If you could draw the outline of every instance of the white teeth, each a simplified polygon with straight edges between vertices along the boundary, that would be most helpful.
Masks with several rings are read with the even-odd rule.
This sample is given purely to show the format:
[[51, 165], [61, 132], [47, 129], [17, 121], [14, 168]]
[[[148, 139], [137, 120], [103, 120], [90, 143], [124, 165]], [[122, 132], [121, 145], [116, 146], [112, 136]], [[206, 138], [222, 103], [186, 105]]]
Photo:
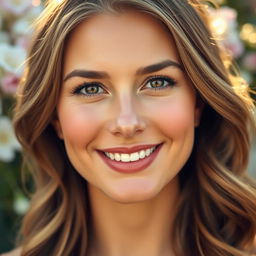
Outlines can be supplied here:
[[128, 154], [121, 154], [121, 161], [124, 162], [130, 162], [130, 155]]
[[116, 159], [114, 160], [119, 161], [121, 160], [121, 158], [120, 154], [116, 153], [114, 155], [114, 159], [112, 159], [112, 160]]
[[140, 158], [141, 159], [145, 158], [145, 152], [146, 151], [142, 150], [139, 152]]
[[109, 156], [113, 161], [115, 159], [114, 154], [110, 153], [109, 152]]
[[136, 153], [132, 153], [130, 156], [130, 161], [136, 161], [140, 159], [139, 153], [137, 151]]
[[145, 153], [147, 157], [148, 156], [149, 156], [151, 152], [150, 148], [149, 150], [148, 148]]
[[112, 160], [124, 162], [131, 162], [136, 161], [140, 159], [142, 159], [149, 156], [155, 149], [156, 148], [155, 146], [151, 148], [146, 150], [141, 150], [141, 151], [130, 154], [125, 154], [113, 153], [105, 152], [105, 155]]

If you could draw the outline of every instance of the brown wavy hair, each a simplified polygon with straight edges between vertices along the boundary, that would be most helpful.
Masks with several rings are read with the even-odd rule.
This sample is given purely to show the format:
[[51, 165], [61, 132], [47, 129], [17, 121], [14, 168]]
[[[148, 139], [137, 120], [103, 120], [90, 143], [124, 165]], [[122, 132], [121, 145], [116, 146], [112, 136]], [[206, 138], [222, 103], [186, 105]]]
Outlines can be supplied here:
[[205, 5], [196, 0], [65, 0], [59, 3], [50, 0], [35, 27], [35, 34], [27, 63], [26, 71], [18, 91], [14, 120], [15, 133], [23, 147], [25, 159], [34, 182], [34, 189], [31, 196], [31, 206], [23, 220], [19, 242], [22, 247], [22, 256], [70, 256], [85, 256], [90, 237], [89, 203], [86, 182], [73, 168], [67, 156], [63, 142], [58, 138], [51, 123], [56, 114], [56, 106], [59, 97], [62, 75], [63, 52], [65, 48], [65, 43], [71, 32], [78, 24], [96, 14], [103, 12], [120, 12], [129, 7], [153, 16], [164, 24], [173, 36], [183, 66], [188, 76], [205, 105], [199, 126], [196, 130], [195, 144], [190, 158], [180, 173], [181, 194], [172, 238], [177, 256], [239, 256], [252, 255], [253, 243], [256, 232], [256, 186], [246, 175], [251, 139], [250, 135], [255, 128], [253, 116], [253, 104], [247, 93], [247, 88], [236, 75], [234, 71], [224, 65], [225, 61], [223, 55], [209, 31]]

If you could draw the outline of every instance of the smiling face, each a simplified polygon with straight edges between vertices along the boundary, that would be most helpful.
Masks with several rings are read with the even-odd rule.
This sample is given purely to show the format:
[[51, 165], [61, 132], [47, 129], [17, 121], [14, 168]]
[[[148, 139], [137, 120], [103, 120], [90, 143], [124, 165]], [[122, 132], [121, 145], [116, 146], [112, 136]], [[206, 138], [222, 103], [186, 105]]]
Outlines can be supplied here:
[[199, 120], [200, 110], [196, 105], [195, 91], [183, 71], [173, 40], [163, 25], [154, 18], [136, 11], [128, 11], [119, 15], [109, 14], [101, 14], [90, 18], [79, 25], [72, 33], [66, 45], [64, 60], [63, 80], [61, 93], [57, 109], [58, 120], [53, 121], [59, 137], [64, 140], [67, 153], [71, 162], [76, 170], [87, 180], [89, 185], [95, 188], [114, 200], [121, 202], [136, 202], [152, 198], [158, 194], [167, 185], [177, 181], [177, 175], [190, 156], [194, 140], [194, 129]]

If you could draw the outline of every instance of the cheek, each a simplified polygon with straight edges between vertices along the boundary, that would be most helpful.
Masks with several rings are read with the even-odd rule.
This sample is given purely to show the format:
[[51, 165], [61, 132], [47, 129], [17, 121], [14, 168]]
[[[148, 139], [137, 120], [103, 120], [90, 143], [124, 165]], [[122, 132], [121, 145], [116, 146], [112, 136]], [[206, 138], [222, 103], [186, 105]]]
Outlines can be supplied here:
[[67, 103], [68, 107], [60, 105], [59, 112], [59, 119], [62, 132], [64, 140], [69, 143], [84, 146], [92, 140], [97, 133], [99, 129], [100, 125], [100, 121], [98, 115], [93, 111], [89, 108], [82, 105], [78, 106], [72, 106], [72, 104], [68, 104]]
[[187, 131], [191, 131], [191, 129], [194, 129], [194, 102], [191, 100], [180, 99], [178, 98], [164, 101], [158, 105], [157, 111], [152, 109], [152, 113], [154, 113], [155, 121], [161, 129], [166, 136], [178, 137], [182, 135]]

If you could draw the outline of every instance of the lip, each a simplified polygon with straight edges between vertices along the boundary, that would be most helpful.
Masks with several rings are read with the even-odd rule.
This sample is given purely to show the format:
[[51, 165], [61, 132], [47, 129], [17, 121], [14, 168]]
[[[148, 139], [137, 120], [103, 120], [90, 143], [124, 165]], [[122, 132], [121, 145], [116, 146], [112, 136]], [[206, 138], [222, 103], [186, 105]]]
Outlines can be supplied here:
[[125, 153], [130, 154], [141, 150], [145, 150], [153, 147], [156, 146], [161, 145], [159, 144], [147, 144], [145, 145], [139, 145], [131, 147], [123, 147], [107, 148], [99, 150], [102, 151], [112, 153]]
[[[99, 155], [102, 159], [111, 169], [120, 173], [126, 173], [124, 174], [135, 173], [141, 171], [145, 169], [154, 161], [158, 154], [163, 144], [163, 143], [159, 144], [156, 144], [152, 146], [147, 145], [146, 149], [151, 147], [156, 146], [156, 148], [152, 154], [147, 157], [144, 158], [133, 162], [124, 162], [112, 160], [105, 155], [103, 151], [97, 151]], [[136, 147], [129, 148], [129, 149], [131, 153], [137, 151], [142, 150], [140, 146], [136, 146]], [[114, 151], [110, 152], [108, 148], [106, 151], [108, 152], [115, 153], [120, 153], [122, 152], [119, 150], [117, 152], [116, 149], [124, 149], [125, 148], [113, 148]], [[126, 151], [122, 153], [127, 153], [127, 147], [126, 149], [125, 147]]]

